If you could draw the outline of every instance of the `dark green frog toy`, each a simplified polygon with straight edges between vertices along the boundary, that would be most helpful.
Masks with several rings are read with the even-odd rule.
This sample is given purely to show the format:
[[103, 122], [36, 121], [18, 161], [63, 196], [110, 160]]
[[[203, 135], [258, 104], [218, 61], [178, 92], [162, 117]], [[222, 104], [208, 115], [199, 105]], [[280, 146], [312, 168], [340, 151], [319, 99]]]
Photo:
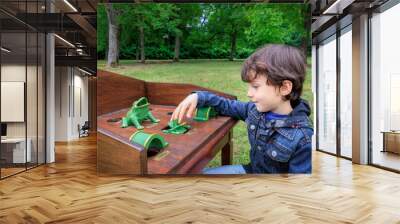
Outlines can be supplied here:
[[199, 108], [196, 110], [196, 114], [194, 118], [193, 119], [197, 121], [207, 121], [211, 119], [212, 118], [217, 117], [218, 113], [216, 111], [213, 107], [201, 107], [203, 108]]
[[125, 128], [129, 126], [134, 126], [138, 129], [142, 129], [144, 128], [141, 124], [141, 122], [145, 120], [149, 120], [154, 123], [158, 123], [160, 121], [159, 120], [155, 118], [152, 114], [149, 109], [149, 105], [148, 101], [146, 97], [142, 97], [133, 103], [131, 108], [127, 113], [126, 117], [122, 117], [122, 123], [121, 128]]
[[192, 127], [189, 125], [187, 125], [184, 123], [179, 124], [177, 119], [173, 120], [171, 120], [168, 124], [168, 129], [163, 130], [164, 133], [173, 134], [179, 135], [182, 134], [186, 133]]

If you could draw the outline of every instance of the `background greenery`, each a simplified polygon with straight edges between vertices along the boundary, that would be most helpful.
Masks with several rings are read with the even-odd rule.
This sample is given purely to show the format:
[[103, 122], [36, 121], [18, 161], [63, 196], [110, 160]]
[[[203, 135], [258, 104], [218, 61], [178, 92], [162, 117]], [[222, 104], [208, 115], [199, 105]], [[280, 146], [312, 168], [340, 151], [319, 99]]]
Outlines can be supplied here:
[[[119, 37], [120, 41], [120, 59], [138, 59], [140, 51], [139, 28], [144, 28], [144, 47], [146, 59], [172, 59], [174, 55], [175, 39], [178, 35], [180, 39], [180, 59], [190, 59], [203, 58], [211, 59], [220, 58], [246, 58], [258, 48], [267, 43], [282, 43], [300, 47], [306, 52], [310, 46], [308, 24], [310, 20], [309, 9], [306, 4], [237, 4], [176, 4], [165, 3], [161, 4], [113, 4], [113, 8], [118, 11], [117, 21], [120, 27]], [[97, 51], [99, 59], [105, 59], [107, 48], [108, 26], [106, 10], [103, 4], [99, 4], [97, 20]]]
[[[237, 96], [240, 101], [249, 101], [246, 95], [247, 91], [247, 84], [241, 81], [240, 72], [243, 61], [239, 60], [232, 61], [224, 60], [185, 60], [179, 63], [160, 63], [157, 61], [144, 64], [137, 61], [127, 60], [120, 61], [120, 66], [115, 68], [105, 68], [105, 61], [102, 60], [98, 62], [98, 69], [104, 69], [128, 76], [148, 81], [179, 83], [189, 83], [225, 92]], [[249, 161], [249, 151], [250, 147], [247, 136], [247, 130], [244, 122], [240, 122], [234, 127], [233, 138], [233, 145], [234, 151], [233, 164], [247, 164]], [[302, 97], [309, 101], [312, 106], [311, 77], [310, 61], [308, 59], [308, 66], [303, 95]], [[220, 165], [220, 156], [218, 155], [207, 165], [212, 167]]]

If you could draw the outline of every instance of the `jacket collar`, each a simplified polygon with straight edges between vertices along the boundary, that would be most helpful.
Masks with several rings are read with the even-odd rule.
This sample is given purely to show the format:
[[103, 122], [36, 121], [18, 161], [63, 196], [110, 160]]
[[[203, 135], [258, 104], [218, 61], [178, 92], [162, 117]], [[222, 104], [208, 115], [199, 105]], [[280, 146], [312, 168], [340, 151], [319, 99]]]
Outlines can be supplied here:
[[311, 114], [309, 105], [306, 100], [300, 99], [299, 98], [298, 102], [291, 106], [294, 106], [293, 110], [289, 115], [288, 117], [279, 119], [275, 119], [267, 122], [265, 119], [265, 112], [260, 112], [256, 109], [255, 105], [250, 111], [251, 112], [253, 116], [257, 118], [257, 120], [261, 119], [260, 123], [265, 127], [263, 128], [273, 128], [277, 130], [279, 133], [278, 129], [283, 128], [300, 128], [302, 127], [307, 128], [311, 128], [312, 126], [311, 122], [308, 116]]

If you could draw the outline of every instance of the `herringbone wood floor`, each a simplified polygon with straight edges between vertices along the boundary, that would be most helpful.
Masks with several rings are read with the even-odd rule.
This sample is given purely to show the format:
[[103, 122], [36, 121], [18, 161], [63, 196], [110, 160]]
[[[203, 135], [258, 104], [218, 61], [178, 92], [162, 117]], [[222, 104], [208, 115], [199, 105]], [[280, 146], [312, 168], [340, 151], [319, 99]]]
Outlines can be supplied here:
[[57, 163], [40, 167], [7, 179], [0, 181], [0, 223], [174, 223], [352, 223], [400, 223], [400, 175], [368, 166], [351, 165], [351, 162], [318, 152], [313, 153], [313, 175], [281, 176], [277, 175], [219, 177], [157, 177], [97, 176], [95, 163], [96, 159], [96, 140], [93, 136], [67, 144], [57, 144], [56, 151]]

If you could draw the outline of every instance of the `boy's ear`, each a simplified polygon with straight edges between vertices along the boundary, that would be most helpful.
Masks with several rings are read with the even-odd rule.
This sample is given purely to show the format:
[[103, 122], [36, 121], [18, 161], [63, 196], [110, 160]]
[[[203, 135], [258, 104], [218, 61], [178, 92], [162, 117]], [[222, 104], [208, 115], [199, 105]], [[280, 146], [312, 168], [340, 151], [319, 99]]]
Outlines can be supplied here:
[[286, 96], [290, 94], [292, 91], [293, 84], [292, 82], [288, 80], [284, 80], [282, 83], [281, 87], [280, 88], [280, 92], [282, 96]]

